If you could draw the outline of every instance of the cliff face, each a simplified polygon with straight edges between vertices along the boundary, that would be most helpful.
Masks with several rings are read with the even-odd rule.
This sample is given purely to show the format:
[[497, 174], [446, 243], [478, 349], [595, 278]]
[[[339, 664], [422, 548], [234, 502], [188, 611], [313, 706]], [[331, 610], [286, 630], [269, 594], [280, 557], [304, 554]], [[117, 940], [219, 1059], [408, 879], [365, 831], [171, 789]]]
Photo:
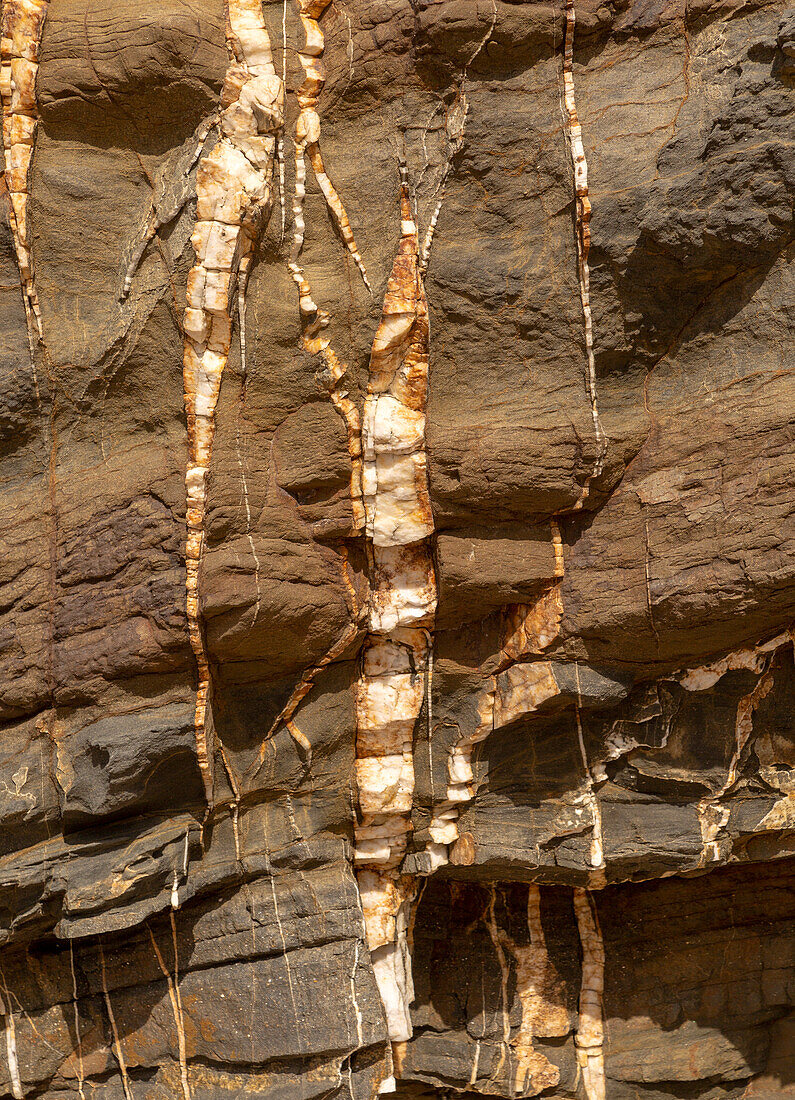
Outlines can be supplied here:
[[712, 1100], [793, 1095], [795, 754], [793, 738], [795, 559], [791, 276], [795, 22], [782, 0], [569, 0], [550, 5], [509, 0], [190, 0], [3, 0], [1, 83], [5, 159], [0, 294], [0, 884], [0, 1096], [94, 1100], [370, 1097], [380, 1093]]

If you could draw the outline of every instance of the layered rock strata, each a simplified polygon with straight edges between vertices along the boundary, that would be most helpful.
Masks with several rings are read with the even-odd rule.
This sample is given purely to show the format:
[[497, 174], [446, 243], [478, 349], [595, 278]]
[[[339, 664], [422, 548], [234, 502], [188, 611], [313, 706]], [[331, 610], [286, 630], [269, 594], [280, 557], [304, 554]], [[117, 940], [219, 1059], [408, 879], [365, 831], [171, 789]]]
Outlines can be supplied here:
[[[473, 0], [236, 4], [213, 0], [49, 0], [5, 0], [2, 43], [6, 209], [0, 244], [0, 1097], [96, 1100], [316, 1100], [539, 1095], [586, 1100], [785, 1100], [792, 1090], [793, 988], [793, 478], [791, 119], [795, 24], [781, 0], [558, 5]], [[373, 295], [359, 275], [346, 225], [355, 229]], [[405, 160], [402, 228], [396, 214], [397, 160]], [[197, 657], [209, 703], [196, 723]], [[279, 154], [299, 126], [301, 157]], [[286, 223], [268, 214], [281, 190]]]

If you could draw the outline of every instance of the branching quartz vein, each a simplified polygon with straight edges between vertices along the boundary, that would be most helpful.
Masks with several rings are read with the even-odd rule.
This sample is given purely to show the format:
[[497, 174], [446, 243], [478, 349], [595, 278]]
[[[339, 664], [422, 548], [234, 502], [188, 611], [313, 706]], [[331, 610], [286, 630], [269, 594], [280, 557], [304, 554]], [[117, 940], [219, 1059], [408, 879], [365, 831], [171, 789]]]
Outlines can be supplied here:
[[604, 1033], [603, 1007], [605, 952], [594, 896], [586, 889], [574, 888], [573, 902], [582, 950], [582, 974], [579, 1004], [579, 1016], [575, 1039], [578, 1063], [581, 1073], [587, 1100], [605, 1100], [606, 1090], [603, 1049]]
[[[362, 423], [359, 410], [346, 389], [347, 366], [339, 358], [331, 345], [331, 341], [323, 332], [330, 319], [326, 312], [315, 307], [313, 317], [303, 316], [304, 328], [302, 343], [307, 353], [319, 357], [323, 365], [329, 398], [345, 423], [349, 456], [351, 461], [350, 493], [352, 513], [352, 528], [354, 533], [361, 534], [365, 526], [365, 514], [363, 491]], [[311, 289], [306, 276], [302, 274], [303, 300], [311, 296]]]
[[566, 0], [566, 20], [563, 69], [564, 103], [568, 121], [568, 135], [573, 169], [576, 207], [575, 212], [579, 286], [584, 323], [587, 364], [587, 386], [597, 446], [597, 454], [591, 474], [575, 507], [580, 509], [588, 495], [591, 481], [602, 473], [607, 450], [607, 439], [602, 428], [598, 406], [592, 315], [590, 297], [590, 272], [589, 265], [591, 205], [588, 188], [587, 165], [582, 138], [582, 128], [577, 116], [573, 70], [573, 55], [576, 19], [574, 0]]
[[29, 173], [39, 120], [36, 91], [40, 44], [49, 0], [7, 0], [2, 7], [2, 38], [0, 42], [0, 93], [2, 100], [4, 162], [4, 179], [10, 202], [10, 222], [19, 269], [29, 332], [32, 340], [35, 329], [40, 338], [42, 334], [41, 314], [35, 284], [32, 251], [32, 239], [28, 215]]
[[188, 277], [184, 332], [183, 376], [189, 447], [187, 478], [187, 614], [191, 645], [199, 668], [195, 720], [197, 754], [209, 802], [212, 798], [212, 765], [208, 749], [206, 727], [210, 673], [200, 620], [198, 582], [204, 535], [207, 477], [212, 451], [215, 411], [231, 339], [231, 308], [236, 280], [243, 299], [256, 239], [269, 218], [272, 205], [272, 179], [277, 137], [283, 125], [283, 80], [276, 75], [260, 0], [228, 0], [226, 34], [231, 58], [222, 93], [219, 140], [197, 168], [197, 221], [191, 238], [197, 260]]
[[[563, 575], [562, 543], [557, 522], [552, 520], [552, 540], [555, 551], [555, 580], [532, 606], [515, 608], [509, 619], [509, 630], [502, 651], [498, 674], [489, 677], [478, 701], [479, 725], [452, 747], [448, 761], [447, 799], [436, 808], [430, 828], [431, 842], [427, 849], [431, 871], [448, 862], [451, 854], [455, 863], [456, 853], [449, 851], [459, 838], [458, 821], [462, 805], [474, 798], [473, 751], [495, 729], [537, 709], [540, 704], [560, 693], [549, 663], [535, 660], [528, 664], [514, 665], [525, 656], [537, 657], [558, 635], [562, 613], [560, 581]], [[573, 67], [575, 12], [573, 0], [566, 0], [566, 26], [563, 69], [564, 99], [568, 123], [567, 130], [574, 172], [579, 286], [584, 321], [587, 362], [587, 385], [598, 450], [595, 465], [576, 507], [581, 509], [591, 481], [602, 472], [607, 445], [598, 412], [590, 292], [589, 254], [591, 205], [588, 193], [587, 167], [575, 102]], [[594, 812], [594, 846], [591, 859], [598, 859], [597, 873], [602, 871], [600, 828], [597, 821], [598, 805], [589, 779], [589, 791]], [[450, 139], [454, 150], [460, 147], [468, 108], [462, 82], [459, 100], [460, 122], [456, 124], [456, 136]], [[430, 247], [439, 210], [438, 204], [429, 225], [421, 262], [423, 269], [427, 264], [426, 248]], [[495, 21], [469, 63], [473, 61], [490, 37]], [[507, 678], [497, 675], [507, 670]]]
[[[534, 1094], [544, 1089], [556, 1086], [560, 1080], [559, 1068], [533, 1046], [537, 1037], [564, 1037], [570, 1032], [570, 1021], [563, 986], [549, 955], [541, 919], [541, 889], [534, 883], [528, 887], [527, 910], [528, 945], [519, 945], [497, 923], [495, 915], [496, 888], [491, 886], [491, 899], [484, 918], [500, 966], [503, 1007], [503, 1051], [507, 1048], [512, 1051], [515, 1068], [513, 1076], [513, 1095], [524, 1095], [530, 1088]], [[509, 977], [505, 954], [505, 948], [513, 956], [515, 964], [515, 990], [521, 1006], [521, 1022], [514, 1039], [510, 1039], [510, 1017], [507, 1009]], [[500, 1062], [504, 1063], [504, 1054], [500, 1053]]]
[[214, 111], [196, 127], [191, 140], [192, 154], [182, 170], [180, 191], [173, 201], [164, 203], [162, 210], [159, 203], [166, 197], [161, 195], [160, 201], [152, 198], [144, 227], [134, 248], [126, 270], [122, 288], [119, 295], [120, 302], [125, 300], [131, 291], [133, 280], [149, 244], [155, 237], [158, 231], [179, 215], [192, 196], [192, 189], [188, 183], [190, 175], [202, 152], [205, 143], [213, 127], [217, 126], [219, 119], [219, 111]]
[[[325, 81], [325, 69], [321, 58], [326, 44], [318, 21], [331, 0], [298, 0], [305, 41], [299, 58], [306, 76], [298, 91], [299, 115], [296, 125], [295, 156], [295, 187], [293, 199], [293, 241], [288, 267], [298, 289], [303, 348], [310, 354], [319, 357], [323, 365], [330, 400], [345, 422], [351, 466], [350, 491], [354, 534], [362, 533], [365, 523], [362, 484], [361, 418], [359, 410], [346, 389], [347, 366], [338, 356], [324, 331], [330, 323], [329, 314], [315, 303], [309, 280], [300, 263], [305, 231], [304, 209], [307, 154], [336, 225], [369, 290], [370, 286], [344, 206], [325, 171], [320, 150], [320, 122], [317, 106]], [[321, 667], [340, 654], [334, 653], [323, 660]], [[285, 33], [286, 7], [285, 1], [283, 27]]]
[[753, 732], [753, 719], [756, 708], [772, 689], [774, 680], [773, 659], [779, 651], [795, 643], [795, 634], [788, 630], [764, 642], [732, 651], [706, 665], [681, 670], [674, 677], [688, 692], [708, 691], [728, 672], [739, 670], [749, 671], [757, 675], [757, 681], [751, 691], [739, 699], [735, 722], [735, 744], [726, 779], [719, 789], [703, 797], [697, 804], [703, 847], [699, 865], [720, 861], [725, 855], [726, 837], [723, 831], [729, 820], [731, 810], [720, 801], [729, 793], [737, 782], [739, 765]]
[[317, 109], [319, 98], [325, 83], [325, 69], [322, 58], [326, 42], [318, 21], [331, 0], [297, 0], [305, 37], [304, 45], [298, 56], [306, 77], [298, 90], [299, 115], [296, 124], [295, 147], [295, 188], [293, 202], [294, 229], [289, 268], [299, 290], [299, 302], [303, 318], [314, 314], [317, 308], [314, 303], [300, 263], [305, 231], [304, 209], [307, 154], [316, 178], [338, 230], [359, 271], [366, 286], [370, 288], [364, 263], [358, 249], [344, 205], [325, 170], [320, 147], [321, 124]]
[[708, 795], [699, 801], [698, 809], [703, 845], [700, 865], [719, 860], [723, 854], [720, 837], [730, 818], [729, 808], [721, 804], [721, 800], [731, 792], [737, 781], [740, 762], [753, 733], [754, 714], [759, 705], [773, 689], [775, 676], [770, 655], [752, 690], [738, 700], [735, 724], [735, 744], [726, 779], [717, 792]]
[[412, 1035], [409, 1006], [413, 994], [407, 931], [414, 881], [398, 869], [406, 849], [414, 791], [413, 730], [422, 709], [436, 603], [436, 587], [430, 540], [434, 527], [428, 488], [425, 449], [425, 412], [428, 383], [429, 334], [427, 304], [420, 271], [417, 227], [412, 217], [406, 171], [401, 166], [401, 236], [371, 352], [369, 381], [363, 419], [364, 503], [372, 570], [368, 630], [356, 694], [356, 777], [359, 804], [355, 856], [368, 944], [392, 1042], [406, 1041]]

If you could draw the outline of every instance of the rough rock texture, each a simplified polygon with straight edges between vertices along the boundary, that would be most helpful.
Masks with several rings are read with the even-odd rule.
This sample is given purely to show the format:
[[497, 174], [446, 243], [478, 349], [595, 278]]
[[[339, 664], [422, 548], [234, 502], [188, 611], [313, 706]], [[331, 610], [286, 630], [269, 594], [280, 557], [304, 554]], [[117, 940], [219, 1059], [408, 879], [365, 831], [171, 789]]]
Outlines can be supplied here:
[[0, 251], [0, 1096], [129, 1100], [353, 1097], [543, 1096], [592, 1100], [765, 1100], [795, 1095], [795, 753], [793, 732], [795, 582], [792, 225], [795, 20], [782, 0], [334, 0], [3, 0], [0, 72], [5, 160]]

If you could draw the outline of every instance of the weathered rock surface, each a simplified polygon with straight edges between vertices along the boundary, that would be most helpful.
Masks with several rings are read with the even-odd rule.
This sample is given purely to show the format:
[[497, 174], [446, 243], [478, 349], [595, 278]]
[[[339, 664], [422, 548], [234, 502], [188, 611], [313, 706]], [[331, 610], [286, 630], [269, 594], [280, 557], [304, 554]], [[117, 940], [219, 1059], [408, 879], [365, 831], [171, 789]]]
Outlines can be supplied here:
[[[1, 67], [5, 157], [0, 283], [0, 1096], [93, 1100], [346, 1097], [542, 1096], [606, 1100], [769, 1100], [795, 1095], [794, 831], [795, 399], [792, 352], [795, 21], [782, 0], [559, 0], [289, 0], [3, 0]], [[192, 353], [198, 362], [186, 406], [182, 367]], [[227, 148], [223, 177], [208, 168], [214, 147]], [[186, 319], [199, 270], [204, 298]], [[400, 214], [400, 164], [411, 202]]]

